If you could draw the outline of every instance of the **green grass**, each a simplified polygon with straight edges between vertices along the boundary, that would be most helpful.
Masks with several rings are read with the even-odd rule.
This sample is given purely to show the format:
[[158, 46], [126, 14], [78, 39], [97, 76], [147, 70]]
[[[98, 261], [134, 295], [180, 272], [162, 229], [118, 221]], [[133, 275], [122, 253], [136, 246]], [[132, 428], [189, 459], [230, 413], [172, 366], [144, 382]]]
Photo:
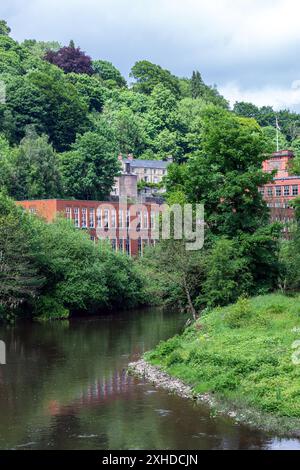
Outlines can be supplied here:
[[160, 365], [171, 375], [179, 378], [193, 387], [196, 394], [209, 393], [233, 403], [238, 403], [263, 412], [270, 413], [279, 417], [300, 418], [300, 366], [293, 363], [292, 356], [295, 351], [291, 348], [296, 340], [300, 340], [300, 296], [292, 298], [277, 294], [248, 299], [240, 299], [237, 304], [213, 310], [191, 327], [185, 330], [184, 334], [159, 344], [155, 350], [146, 354], [145, 359], [154, 365]]

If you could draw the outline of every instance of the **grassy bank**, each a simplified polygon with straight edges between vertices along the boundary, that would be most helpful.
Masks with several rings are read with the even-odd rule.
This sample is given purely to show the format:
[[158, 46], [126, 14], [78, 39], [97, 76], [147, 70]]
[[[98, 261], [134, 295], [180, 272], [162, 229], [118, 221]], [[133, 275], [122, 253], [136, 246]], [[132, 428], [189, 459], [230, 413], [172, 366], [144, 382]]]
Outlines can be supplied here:
[[296, 340], [300, 340], [300, 297], [291, 298], [276, 294], [249, 299], [241, 299], [237, 304], [224, 308], [216, 309], [207, 314], [192, 327], [187, 328], [182, 336], [178, 336], [159, 344], [155, 350], [146, 354], [145, 359], [153, 365], [161, 365], [164, 371], [190, 385], [195, 394], [211, 394], [227, 403], [232, 403], [242, 409], [251, 409], [280, 418], [289, 418], [300, 424], [300, 365], [295, 364], [292, 357], [296, 351], [292, 347]]

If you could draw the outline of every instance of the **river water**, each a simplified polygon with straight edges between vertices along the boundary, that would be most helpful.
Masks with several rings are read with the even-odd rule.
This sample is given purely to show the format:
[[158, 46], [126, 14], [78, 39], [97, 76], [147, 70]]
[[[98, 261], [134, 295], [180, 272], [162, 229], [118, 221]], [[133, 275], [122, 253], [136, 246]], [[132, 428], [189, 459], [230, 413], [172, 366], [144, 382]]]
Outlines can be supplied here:
[[143, 381], [127, 376], [125, 371], [129, 362], [140, 357], [143, 352], [152, 348], [161, 340], [167, 339], [182, 330], [185, 320], [181, 315], [163, 313], [159, 308], [104, 317], [41, 325], [22, 322], [15, 327], [0, 327], [0, 340], [5, 341], [7, 349], [7, 365], [0, 366], [0, 449], [104, 449], [108, 450], [139, 449], [193, 450], [204, 449], [300, 449], [300, 440], [280, 439], [236, 424], [230, 419], [213, 416], [207, 408], [156, 389]]

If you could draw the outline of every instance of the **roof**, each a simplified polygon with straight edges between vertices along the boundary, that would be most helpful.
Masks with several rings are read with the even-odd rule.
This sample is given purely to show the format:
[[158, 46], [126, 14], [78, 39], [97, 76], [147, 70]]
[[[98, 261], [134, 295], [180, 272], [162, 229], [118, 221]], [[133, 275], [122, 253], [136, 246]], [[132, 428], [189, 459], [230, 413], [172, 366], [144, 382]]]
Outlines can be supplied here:
[[165, 169], [169, 166], [171, 162], [167, 161], [157, 160], [141, 160], [137, 159], [131, 160], [127, 159], [122, 161], [125, 163], [130, 163], [131, 167], [134, 168], [141, 168], [160, 169]]

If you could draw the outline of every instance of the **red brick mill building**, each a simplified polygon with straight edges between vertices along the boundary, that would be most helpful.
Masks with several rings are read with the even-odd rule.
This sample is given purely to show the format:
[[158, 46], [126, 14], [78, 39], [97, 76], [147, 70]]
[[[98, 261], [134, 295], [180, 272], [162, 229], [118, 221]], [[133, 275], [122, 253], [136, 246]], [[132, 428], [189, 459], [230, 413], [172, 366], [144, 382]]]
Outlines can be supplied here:
[[36, 214], [41, 217], [46, 221], [50, 223], [56, 218], [58, 214], [64, 214], [68, 220], [72, 220], [76, 228], [86, 230], [89, 234], [92, 241], [109, 239], [113, 249], [122, 252], [126, 253], [131, 256], [141, 255], [147, 246], [155, 244], [155, 238], [153, 234], [156, 218], [161, 206], [156, 201], [144, 202], [140, 204], [123, 202], [119, 202], [116, 197], [116, 201], [95, 201], [65, 200], [59, 199], [45, 200], [20, 201], [16, 203], [20, 205], [33, 214]]
[[[155, 226], [157, 215], [161, 210], [163, 202], [152, 197], [141, 198], [141, 206], [137, 205], [135, 201], [139, 201], [137, 189], [137, 175], [132, 173], [129, 166], [121, 177], [117, 179], [114, 194], [109, 201], [87, 201], [54, 199], [49, 200], [20, 201], [16, 202], [30, 212], [40, 216], [50, 223], [55, 219], [58, 214], [64, 214], [67, 219], [71, 220], [78, 229], [86, 230], [93, 241], [100, 239], [109, 239], [113, 249], [133, 256], [142, 255], [146, 246], [155, 244], [156, 238], [153, 233]], [[277, 170], [273, 182], [260, 189], [267, 204], [270, 209], [272, 221], [280, 221], [286, 225], [294, 220], [294, 211], [290, 204], [292, 200], [300, 195], [300, 176], [290, 176], [290, 167], [294, 154], [290, 151], [275, 152], [263, 165], [264, 172], [270, 172]]]
[[264, 162], [263, 167], [264, 171], [270, 173], [276, 170], [276, 174], [274, 178], [273, 182], [260, 189], [271, 213], [271, 220], [281, 222], [286, 225], [290, 223], [294, 220], [294, 210], [291, 206], [291, 202], [300, 195], [300, 176], [295, 176], [291, 175], [291, 165], [294, 155], [292, 151], [286, 150], [285, 150], [274, 153], [269, 159]]

